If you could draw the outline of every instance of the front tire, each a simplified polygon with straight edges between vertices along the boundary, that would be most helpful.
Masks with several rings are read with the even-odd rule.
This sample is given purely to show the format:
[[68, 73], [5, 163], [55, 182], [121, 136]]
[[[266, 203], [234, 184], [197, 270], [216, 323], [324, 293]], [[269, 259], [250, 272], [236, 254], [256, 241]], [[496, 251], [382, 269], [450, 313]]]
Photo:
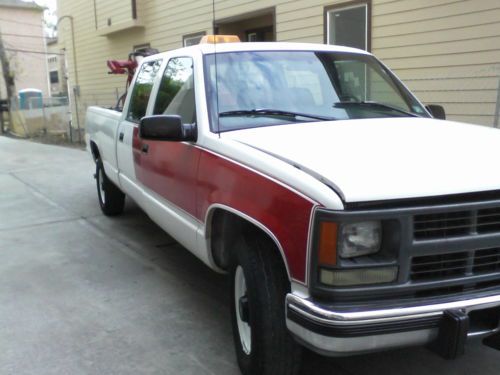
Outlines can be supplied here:
[[96, 164], [96, 179], [98, 198], [101, 210], [106, 216], [115, 216], [120, 214], [123, 212], [125, 201], [125, 194], [115, 185], [109, 180], [105, 173], [101, 159], [97, 159]]
[[233, 331], [233, 335], [238, 363], [243, 375], [295, 375], [300, 367], [301, 357], [301, 348], [293, 339], [286, 328], [285, 311], [285, 297], [290, 288], [287, 275], [281, 260], [271, 243], [260, 235], [253, 235], [236, 242], [236, 253], [230, 270], [231, 284], [231, 312]]

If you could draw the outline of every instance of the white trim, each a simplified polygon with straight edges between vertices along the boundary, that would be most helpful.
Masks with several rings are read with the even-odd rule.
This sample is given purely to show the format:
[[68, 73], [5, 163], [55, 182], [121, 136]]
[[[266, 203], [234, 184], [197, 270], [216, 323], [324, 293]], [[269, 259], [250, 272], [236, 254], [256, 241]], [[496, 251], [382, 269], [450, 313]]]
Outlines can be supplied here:
[[275, 244], [279, 251], [284, 262], [287, 274], [289, 280], [292, 281], [300, 282], [300, 281], [292, 279], [289, 269], [288, 264], [283, 248], [281, 244], [277, 238], [272, 232], [272, 231], [263, 224], [257, 220], [246, 214], [240, 211], [226, 205], [216, 203], [209, 206], [205, 218], [205, 227], [204, 236], [207, 250], [210, 258], [214, 264], [213, 259], [213, 255], [211, 247], [211, 232], [210, 234], [211, 225], [207, 225], [210, 223], [211, 224], [213, 213], [215, 209], [219, 208], [232, 213], [240, 217], [256, 226], [267, 234], [272, 240]]
[[311, 213], [308, 231], [308, 239], [306, 253], [306, 258], [305, 281], [305, 285], [312, 285], [312, 281], [310, 279], [311, 255], [312, 257], [313, 233], [314, 219], [317, 209], [321, 206], [317, 205], [316, 204], [311, 211]]

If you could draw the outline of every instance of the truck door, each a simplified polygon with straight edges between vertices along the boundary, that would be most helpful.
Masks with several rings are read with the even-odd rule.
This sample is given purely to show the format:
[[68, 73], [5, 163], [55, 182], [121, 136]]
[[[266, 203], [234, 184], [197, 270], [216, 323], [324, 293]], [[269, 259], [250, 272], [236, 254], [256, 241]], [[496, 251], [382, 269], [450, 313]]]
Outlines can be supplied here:
[[[185, 247], [192, 248], [192, 241], [196, 241], [195, 231], [188, 231], [185, 227], [177, 231], [177, 226], [182, 221], [184, 226], [189, 222], [194, 230], [197, 222], [195, 218], [196, 210], [195, 198], [196, 194], [196, 175], [200, 152], [194, 143], [147, 140], [136, 138], [137, 148], [140, 154], [135, 164], [137, 177], [145, 189], [147, 211], [162, 227], [171, 233], [184, 233], [187, 238], [177, 238]], [[180, 116], [183, 122], [193, 124], [196, 120], [195, 89], [193, 63], [192, 57], [176, 57], [169, 60], [161, 78], [152, 111], [152, 115], [169, 114], [175, 114]]]
[[145, 116], [148, 103], [154, 82], [161, 65], [161, 60], [156, 60], [145, 62], [141, 67], [133, 86], [131, 93], [124, 107], [124, 119], [120, 124], [118, 130], [116, 145], [120, 184], [123, 190], [135, 200], [140, 201], [142, 197], [141, 189], [137, 183], [135, 164], [139, 157], [140, 152], [137, 141], [138, 125], [141, 118]]

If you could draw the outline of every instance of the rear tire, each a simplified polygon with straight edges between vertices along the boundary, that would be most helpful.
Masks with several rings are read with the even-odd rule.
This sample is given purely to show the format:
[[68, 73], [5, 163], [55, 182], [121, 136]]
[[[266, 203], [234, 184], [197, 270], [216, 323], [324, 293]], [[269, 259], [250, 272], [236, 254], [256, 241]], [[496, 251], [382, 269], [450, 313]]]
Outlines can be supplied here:
[[125, 201], [125, 194], [115, 185], [109, 180], [105, 173], [101, 159], [97, 159], [96, 164], [96, 179], [98, 198], [101, 210], [106, 216], [115, 216], [120, 214], [123, 212]]
[[238, 363], [243, 375], [295, 375], [300, 368], [301, 356], [301, 349], [291, 336], [286, 328], [285, 311], [285, 300], [286, 294], [289, 290], [289, 281], [281, 259], [269, 241], [259, 234], [253, 234], [236, 242], [236, 253], [230, 268], [231, 286], [231, 311], [233, 335]]

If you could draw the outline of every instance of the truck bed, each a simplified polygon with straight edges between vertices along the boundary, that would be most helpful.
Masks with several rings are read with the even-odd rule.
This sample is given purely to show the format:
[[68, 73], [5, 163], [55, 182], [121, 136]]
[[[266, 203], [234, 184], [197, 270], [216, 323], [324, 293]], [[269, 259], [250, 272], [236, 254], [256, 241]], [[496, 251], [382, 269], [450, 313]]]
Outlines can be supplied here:
[[114, 177], [117, 173], [112, 173], [117, 170], [117, 162], [115, 148], [115, 139], [122, 116], [122, 113], [116, 110], [96, 106], [92, 106], [87, 109], [86, 122], [85, 126], [87, 134], [92, 138], [97, 145], [99, 150], [101, 159], [103, 163], [105, 171], [111, 179], [117, 182]]

